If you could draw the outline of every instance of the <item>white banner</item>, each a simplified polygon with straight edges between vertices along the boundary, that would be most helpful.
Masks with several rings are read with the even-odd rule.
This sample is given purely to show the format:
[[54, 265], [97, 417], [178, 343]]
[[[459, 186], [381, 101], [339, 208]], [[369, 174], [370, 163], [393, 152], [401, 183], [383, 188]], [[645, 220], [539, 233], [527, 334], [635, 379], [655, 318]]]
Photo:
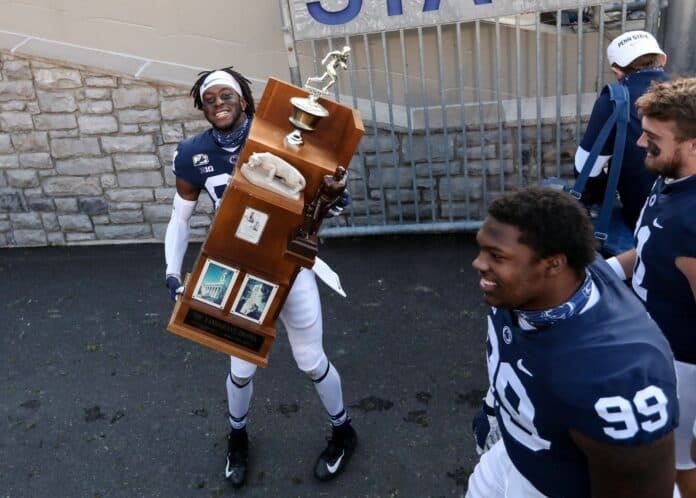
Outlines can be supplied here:
[[424, 0], [289, 0], [295, 36], [295, 40], [317, 39], [402, 29], [517, 14], [541, 11], [553, 11], [559, 9], [575, 9], [579, 6], [599, 5], [603, 0]]

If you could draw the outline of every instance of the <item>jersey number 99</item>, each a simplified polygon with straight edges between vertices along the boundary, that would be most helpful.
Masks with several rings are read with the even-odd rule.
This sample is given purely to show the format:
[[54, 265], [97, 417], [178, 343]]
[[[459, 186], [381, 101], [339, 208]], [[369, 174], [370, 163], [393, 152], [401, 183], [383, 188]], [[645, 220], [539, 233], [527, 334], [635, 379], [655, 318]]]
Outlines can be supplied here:
[[[633, 398], [632, 403], [624, 397], [618, 396], [604, 397], [599, 399], [594, 406], [597, 413], [602, 419], [617, 426], [603, 427], [604, 433], [613, 438], [619, 440], [632, 438], [640, 429], [651, 433], [665, 426], [668, 421], [667, 398], [662, 390], [653, 384], [636, 392]], [[639, 423], [636, 413], [647, 419]]]

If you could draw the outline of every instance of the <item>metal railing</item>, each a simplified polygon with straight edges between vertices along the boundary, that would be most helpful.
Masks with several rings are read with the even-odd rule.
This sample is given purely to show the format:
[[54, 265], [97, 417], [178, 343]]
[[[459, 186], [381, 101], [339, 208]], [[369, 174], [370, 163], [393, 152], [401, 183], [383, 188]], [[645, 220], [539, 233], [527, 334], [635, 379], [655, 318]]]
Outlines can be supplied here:
[[355, 200], [344, 217], [327, 221], [320, 234], [325, 237], [418, 232], [468, 231], [478, 229], [491, 199], [512, 187], [533, 183], [546, 176], [563, 176], [572, 172], [572, 155], [583, 134], [584, 124], [598, 91], [613, 78], [604, 55], [607, 42], [625, 30], [656, 26], [659, 9], [648, 8], [658, 0], [643, 2], [578, 1], [577, 8], [533, 13], [339, 37], [298, 41], [292, 37], [287, 0], [282, 0], [292, 82], [299, 85], [308, 76], [324, 72], [319, 63], [326, 52], [345, 46], [351, 47], [351, 64], [334, 85], [334, 99], [360, 110], [367, 131], [351, 164], [349, 186]]

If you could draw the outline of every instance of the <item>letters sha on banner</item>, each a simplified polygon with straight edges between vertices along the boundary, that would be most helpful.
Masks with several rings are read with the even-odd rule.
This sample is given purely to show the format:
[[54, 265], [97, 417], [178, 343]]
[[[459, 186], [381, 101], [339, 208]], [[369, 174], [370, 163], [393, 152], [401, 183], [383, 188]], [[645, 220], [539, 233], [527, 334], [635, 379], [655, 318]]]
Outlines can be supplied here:
[[[547, 11], [568, 8], [577, 8], [577, 0], [425, 0], [419, 1], [387, 0], [325, 0], [319, 1], [289, 0], [295, 40], [304, 40], [328, 38], [406, 29], [503, 16], [507, 16], [538, 11]], [[598, 3], [612, 3], [606, 0]]]

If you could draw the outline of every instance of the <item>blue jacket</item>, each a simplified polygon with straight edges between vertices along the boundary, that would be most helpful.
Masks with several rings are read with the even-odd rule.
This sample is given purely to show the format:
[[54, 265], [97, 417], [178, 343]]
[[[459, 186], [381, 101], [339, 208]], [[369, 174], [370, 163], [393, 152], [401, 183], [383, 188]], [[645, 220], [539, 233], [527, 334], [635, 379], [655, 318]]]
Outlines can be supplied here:
[[[620, 82], [628, 88], [630, 101], [630, 117], [628, 125], [625, 149], [617, 191], [618, 190], [623, 206], [622, 212], [624, 220], [631, 229], [635, 226], [644, 202], [656, 178], [655, 174], [646, 171], [644, 164], [645, 150], [639, 147], [636, 143], [642, 132], [640, 117], [635, 106], [636, 100], [647, 91], [653, 81], [666, 81], [670, 77], [661, 69], [647, 69], [637, 71], [623, 78]], [[594, 105], [585, 134], [579, 146], [586, 151], [590, 151], [603, 125], [607, 121], [613, 110], [613, 105], [610, 100], [609, 89], [605, 86]], [[600, 154], [604, 155], [612, 155], [614, 144], [615, 132], [613, 130]]]

